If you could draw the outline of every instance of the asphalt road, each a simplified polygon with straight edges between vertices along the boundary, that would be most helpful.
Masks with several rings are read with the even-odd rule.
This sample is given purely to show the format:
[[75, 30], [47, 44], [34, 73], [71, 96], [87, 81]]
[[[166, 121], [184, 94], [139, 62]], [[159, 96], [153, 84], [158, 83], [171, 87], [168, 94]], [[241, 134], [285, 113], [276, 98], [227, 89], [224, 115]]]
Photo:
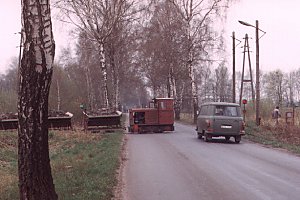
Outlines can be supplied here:
[[300, 158], [283, 151], [268, 148], [242, 140], [240, 144], [235, 144], [232, 138], [232, 142], [225, 142], [225, 139], [217, 139], [210, 143], [206, 143], [202, 140], [197, 139], [194, 127], [180, 124], [176, 124], [174, 133], [152, 134], [128, 134], [127, 149], [127, 159], [123, 171], [124, 182], [123, 199], [128, 200], [212, 200], [257, 200], [261, 199], [266, 200], [295, 200], [300, 199]]

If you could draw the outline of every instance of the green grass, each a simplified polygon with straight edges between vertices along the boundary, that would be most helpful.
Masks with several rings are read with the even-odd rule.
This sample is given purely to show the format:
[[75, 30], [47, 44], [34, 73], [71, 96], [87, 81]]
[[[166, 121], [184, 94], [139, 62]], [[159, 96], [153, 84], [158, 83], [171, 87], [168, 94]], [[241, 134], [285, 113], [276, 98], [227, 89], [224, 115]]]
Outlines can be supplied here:
[[[95, 199], [100, 200], [105, 200], [113, 198], [113, 190], [117, 183], [116, 172], [120, 165], [120, 156], [123, 134], [120, 132], [105, 134], [89, 134], [69, 132], [65, 133], [57, 132], [50, 132], [50, 154], [52, 169], [52, 173], [56, 190], [57, 193], [60, 199], [67, 200], [86, 199], [91, 200]], [[18, 199], [17, 174], [17, 153], [16, 148], [0, 148], [0, 160], [5, 160], [6, 166], [4, 167], [0, 164], [0, 175], [1, 183], [3, 177], [11, 181], [6, 181], [7, 183], [0, 187], [0, 199], [10, 199], [8, 200]], [[0, 133], [0, 141], [5, 140], [2, 138], [7, 138], [8, 133]], [[10, 133], [13, 141], [17, 139], [16, 133]]]
[[17, 171], [17, 140], [18, 140], [16, 132], [11, 132], [9, 131], [5, 132], [1, 131], [0, 134], [0, 199], [7, 200], [14, 199], [18, 199], [18, 187], [17, 180], [18, 182]]

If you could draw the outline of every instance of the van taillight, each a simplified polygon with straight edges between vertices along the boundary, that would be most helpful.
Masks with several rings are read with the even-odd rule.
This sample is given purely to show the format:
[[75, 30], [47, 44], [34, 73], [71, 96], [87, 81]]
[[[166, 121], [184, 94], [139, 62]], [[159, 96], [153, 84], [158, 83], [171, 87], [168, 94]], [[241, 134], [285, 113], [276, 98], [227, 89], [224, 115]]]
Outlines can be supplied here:
[[210, 120], [206, 120], [207, 130], [209, 132], [213, 132], [212, 122]]
[[245, 131], [245, 127], [246, 125], [244, 121], [241, 123], [241, 128], [240, 132], [244, 132]]
[[206, 120], [207, 129], [208, 128], [211, 126], [210, 120]]

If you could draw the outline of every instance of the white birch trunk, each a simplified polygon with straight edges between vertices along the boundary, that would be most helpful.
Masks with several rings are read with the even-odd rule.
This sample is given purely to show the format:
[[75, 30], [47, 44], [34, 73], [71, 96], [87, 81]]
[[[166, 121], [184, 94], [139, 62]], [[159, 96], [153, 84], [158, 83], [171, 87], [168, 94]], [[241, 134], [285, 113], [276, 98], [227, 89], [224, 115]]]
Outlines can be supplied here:
[[178, 120], [180, 120], [181, 104], [182, 106], [183, 99], [183, 95], [185, 87], [185, 83], [183, 83], [182, 88], [178, 93], [178, 96], [176, 97], [175, 104], [175, 118]]
[[107, 73], [107, 69], [105, 61], [105, 59], [104, 46], [103, 41], [100, 45], [99, 49], [100, 59], [100, 64], [103, 77], [104, 84], [103, 88], [104, 88], [103, 100], [104, 98], [104, 107], [108, 110], [110, 109], [108, 93], [108, 82]]
[[176, 96], [176, 84], [174, 74], [174, 67], [171, 65], [169, 72], [168, 81], [169, 88], [168, 95], [169, 98], [174, 98], [175, 100]]
[[61, 103], [60, 91], [60, 87], [59, 82], [57, 79], [57, 110], [60, 110], [61, 109], [61, 105], [60, 107]]
[[115, 87], [116, 87], [115, 90], [116, 95], [115, 93], [116, 97], [115, 98], [115, 104], [116, 102], [115, 106], [115, 109], [118, 110], [119, 110], [120, 101], [120, 97], [119, 82], [119, 78], [117, 78]]
[[22, 0], [22, 20], [24, 44], [23, 55], [21, 63], [19, 78], [18, 111], [19, 126], [18, 131], [18, 164], [19, 186], [20, 200], [35, 199], [54, 200], [58, 198], [55, 190], [51, 173], [48, 140], [48, 100], [51, 81], [53, 70], [53, 63], [55, 50], [54, 37], [53, 39], [50, 8], [50, 4], [49, 0]]
[[192, 97], [193, 113], [194, 122], [196, 122], [197, 118], [198, 102], [198, 96], [197, 87], [195, 79], [195, 69], [193, 63], [193, 42], [191, 36], [191, 26], [189, 22], [188, 24], [188, 42], [189, 40], [188, 57], [189, 55], [188, 62], [189, 76], [191, 83], [191, 93]]

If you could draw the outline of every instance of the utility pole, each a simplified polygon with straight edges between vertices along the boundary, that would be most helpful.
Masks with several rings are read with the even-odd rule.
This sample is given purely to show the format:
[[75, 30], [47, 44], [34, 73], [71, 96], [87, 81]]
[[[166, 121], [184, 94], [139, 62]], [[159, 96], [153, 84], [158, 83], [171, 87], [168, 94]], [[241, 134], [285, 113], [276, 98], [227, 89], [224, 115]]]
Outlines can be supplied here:
[[232, 90], [233, 94], [232, 95], [232, 102], [235, 103], [236, 101], [236, 88], [235, 85], [236, 87], [235, 83], [236, 83], [235, 77], [236, 79], [235, 74], [236, 76], [235, 71], [235, 32], [233, 32], [232, 34], [233, 44], [233, 48], [232, 46], [233, 50], [233, 72], [231, 73], [233, 73], [232, 77], [233, 75], [232, 79], [233, 83], [232, 87], [233, 85]]
[[[252, 70], [251, 65], [250, 52], [249, 47], [248, 34], [246, 34], [244, 39], [245, 39], [243, 55], [243, 61], [242, 76], [241, 85], [240, 98], [240, 102], [239, 100], [240, 105], [242, 104], [243, 84], [245, 82], [249, 82], [251, 83], [252, 97], [253, 103], [255, 99], [255, 97], [253, 83]], [[248, 58], [249, 67], [250, 79], [247, 79], [249, 80], [244, 79], [245, 67], [245, 57], [247, 52]]]
[[260, 124], [260, 79], [259, 62], [259, 23], [257, 19], [256, 22], [256, 55], [256, 125], [259, 126]]
[[[256, 32], [256, 125], [259, 126], [260, 124], [260, 79], [259, 62], [259, 39], [267, 33], [259, 28], [259, 23], [257, 19], [256, 22], [256, 26], [255, 26], [243, 21], [239, 21], [239, 23], [243, 25], [248, 26], [255, 28]], [[263, 34], [260, 38], [259, 35], [259, 31], [263, 32]]]
[[[236, 48], [242, 41], [236, 38], [235, 36], [235, 32], [232, 33], [233, 44], [232, 48], [233, 52], [233, 64], [232, 81], [232, 102], [235, 103], [236, 103], [236, 69], [235, 65], [236, 65], [235, 59], [236, 55], [235, 50]], [[240, 42], [236, 45], [235, 40], [236, 42], [236, 40]]]

